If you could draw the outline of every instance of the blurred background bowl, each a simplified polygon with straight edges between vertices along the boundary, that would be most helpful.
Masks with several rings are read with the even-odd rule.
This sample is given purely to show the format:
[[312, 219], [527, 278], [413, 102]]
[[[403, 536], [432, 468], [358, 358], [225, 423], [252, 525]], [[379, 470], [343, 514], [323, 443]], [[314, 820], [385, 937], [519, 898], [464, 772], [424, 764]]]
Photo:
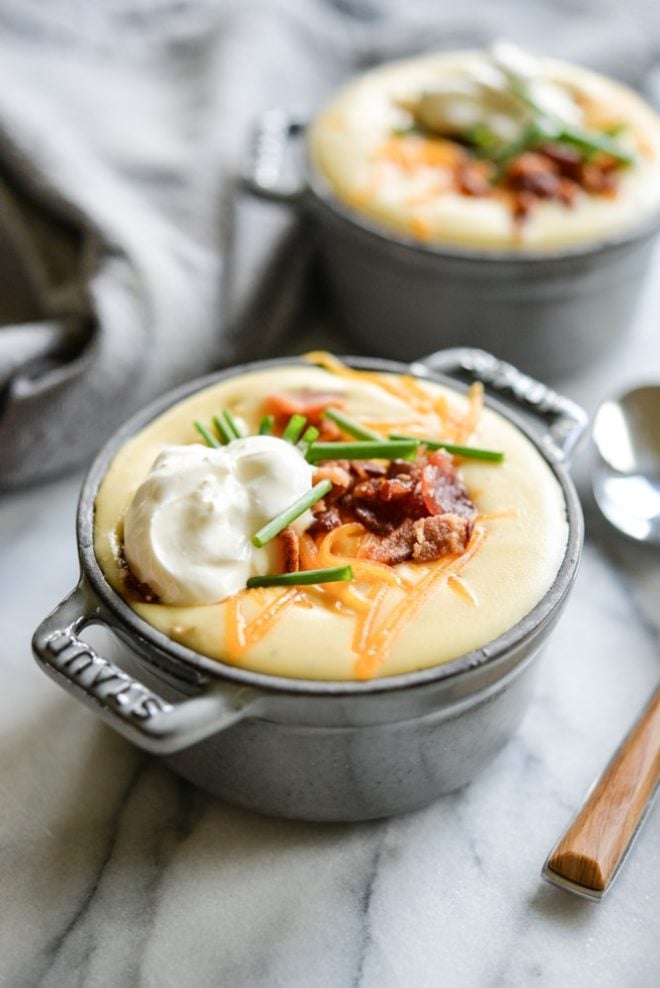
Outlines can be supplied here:
[[579, 245], [549, 250], [466, 248], [423, 242], [388, 229], [339, 200], [307, 152], [299, 169], [292, 167], [292, 149], [306, 130], [305, 119], [282, 108], [270, 110], [258, 122], [243, 176], [249, 189], [260, 197], [299, 206], [312, 216], [324, 269], [338, 316], [350, 336], [365, 353], [407, 360], [442, 347], [480, 346], [532, 374], [551, 379], [581, 370], [609, 351], [630, 326], [660, 224], [657, 211], [620, 233]]

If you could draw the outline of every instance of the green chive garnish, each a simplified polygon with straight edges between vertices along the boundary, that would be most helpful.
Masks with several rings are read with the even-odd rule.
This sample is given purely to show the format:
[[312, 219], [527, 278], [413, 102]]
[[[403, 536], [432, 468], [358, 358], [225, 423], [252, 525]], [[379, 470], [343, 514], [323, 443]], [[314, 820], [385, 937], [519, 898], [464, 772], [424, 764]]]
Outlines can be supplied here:
[[196, 420], [193, 424], [196, 430], [208, 446], [212, 448], [217, 448], [221, 445], [202, 423]]
[[270, 415], [265, 415], [261, 420], [259, 427], [259, 435], [271, 435], [273, 430], [274, 422], [274, 416]]
[[305, 431], [296, 445], [304, 455], [306, 455], [310, 447], [320, 435], [319, 430], [313, 426], [309, 426]]
[[367, 428], [335, 408], [329, 407], [324, 411], [324, 416], [335, 422], [345, 433], [358, 439], [382, 441], [382, 436], [374, 430]]
[[281, 437], [284, 440], [295, 444], [299, 439], [306, 424], [306, 417], [299, 414], [293, 414], [290, 419]]
[[247, 580], [246, 588], [318, 584], [352, 580], [353, 572], [350, 565], [337, 567], [252, 577]]
[[227, 445], [234, 438], [230, 433], [225, 423], [217, 416], [213, 416], [212, 420], [215, 429], [222, 443]]
[[329, 480], [322, 480], [315, 485], [288, 508], [270, 521], [253, 536], [251, 542], [258, 548], [262, 547], [270, 541], [309, 508], [330, 491], [332, 485]]
[[558, 139], [588, 153], [602, 152], [623, 164], [630, 165], [636, 161], [635, 156], [623, 148], [621, 144], [608, 134], [583, 130], [574, 126], [563, 125], [559, 133]]
[[317, 463], [324, 460], [355, 459], [384, 459], [389, 460], [413, 458], [421, 440], [408, 437], [404, 440], [386, 440], [381, 437], [379, 441], [335, 442], [314, 443], [307, 452], [307, 460], [311, 463]]
[[[469, 447], [426, 438], [422, 438], [415, 441], [424, 445], [429, 449], [434, 450], [443, 449], [455, 455], [467, 458], [479, 459], [497, 462], [501, 462], [504, 458], [503, 452], [482, 449], [474, 447]], [[412, 439], [408, 437], [399, 434], [392, 434], [391, 438], [395, 440]]]
[[566, 143], [571, 144], [588, 153], [600, 151], [620, 162], [627, 165], [633, 164], [636, 160], [635, 155], [626, 150], [614, 137], [604, 132], [588, 130], [570, 125], [547, 113], [532, 97], [527, 86], [523, 83], [512, 81], [509, 85], [510, 90], [529, 107], [535, 112], [536, 118], [532, 126], [537, 126], [550, 132], [554, 130], [554, 135], [550, 134], [551, 138]]
[[242, 434], [234, 418], [229, 410], [225, 408], [221, 411], [227, 425], [227, 428], [233, 438], [239, 439], [242, 438]]

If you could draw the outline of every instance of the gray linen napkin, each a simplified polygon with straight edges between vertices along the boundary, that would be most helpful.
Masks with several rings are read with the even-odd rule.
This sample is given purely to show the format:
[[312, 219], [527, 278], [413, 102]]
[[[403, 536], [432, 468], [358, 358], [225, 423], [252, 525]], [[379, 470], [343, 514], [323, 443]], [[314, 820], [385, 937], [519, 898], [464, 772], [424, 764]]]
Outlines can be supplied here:
[[233, 360], [263, 356], [283, 347], [295, 348], [301, 327], [319, 318], [319, 303], [300, 314], [299, 303], [309, 296], [312, 239], [287, 211], [246, 201], [237, 194], [236, 173], [253, 119], [272, 104], [306, 104], [311, 112], [346, 75], [383, 59], [424, 49], [481, 45], [500, 35], [601, 68], [635, 85], [659, 83], [660, 11], [653, 0], [636, 0], [633, 6], [597, 0], [569, 4], [519, 0], [450, 4], [413, 0], [404, 5], [390, 0], [274, 0], [258, 3], [150, 0], [97, 4], [64, 0], [26, 0], [0, 9], [0, 488], [18, 487], [85, 462], [125, 416], [171, 385]]

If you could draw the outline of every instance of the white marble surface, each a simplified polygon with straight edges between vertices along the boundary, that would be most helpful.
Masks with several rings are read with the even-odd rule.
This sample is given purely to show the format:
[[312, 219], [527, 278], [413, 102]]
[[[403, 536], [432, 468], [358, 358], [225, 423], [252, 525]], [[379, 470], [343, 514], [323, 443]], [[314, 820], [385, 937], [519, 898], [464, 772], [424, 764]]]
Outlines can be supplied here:
[[[356, 825], [312, 825], [264, 819], [210, 799], [119, 738], [38, 671], [30, 656], [29, 638], [40, 618], [73, 586], [77, 570], [73, 526], [79, 476], [0, 500], [1, 669], [0, 716], [0, 984], [4, 986], [221, 986], [329, 988], [469, 988], [598, 986], [602, 988], [650, 988], [660, 982], [660, 807], [655, 807], [610, 895], [599, 906], [578, 900], [543, 883], [538, 874], [549, 849], [654, 687], [660, 668], [660, 554], [624, 543], [595, 517], [586, 484], [585, 454], [574, 467], [587, 512], [588, 538], [579, 582], [543, 661], [538, 691], [519, 735], [471, 786], [417, 813], [387, 821]], [[660, 380], [660, 255], [635, 327], [623, 346], [586, 375], [565, 383], [565, 389], [592, 409], [603, 394], [643, 378]]]

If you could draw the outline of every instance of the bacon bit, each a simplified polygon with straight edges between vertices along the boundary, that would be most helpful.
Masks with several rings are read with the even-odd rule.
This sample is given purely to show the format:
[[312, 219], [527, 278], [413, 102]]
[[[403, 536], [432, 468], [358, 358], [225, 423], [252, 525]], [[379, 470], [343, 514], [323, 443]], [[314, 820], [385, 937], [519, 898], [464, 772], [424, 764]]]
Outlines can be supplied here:
[[338, 496], [344, 493], [350, 486], [353, 480], [349, 467], [344, 465], [344, 461], [333, 461], [326, 464], [323, 464], [316, 469], [313, 476], [313, 483], [315, 484], [323, 480], [330, 480], [334, 488], [329, 493], [324, 500], [332, 501]]
[[439, 516], [451, 513], [469, 519], [474, 519], [476, 515], [476, 507], [459, 479], [451, 457], [445, 450], [436, 450], [429, 458], [428, 464], [423, 468], [421, 486], [423, 499], [429, 513], [434, 516]]
[[536, 196], [530, 191], [522, 190], [513, 195], [513, 211], [514, 221], [517, 226], [522, 226], [529, 216], [537, 200]]
[[491, 195], [492, 191], [492, 187], [489, 181], [489, 173], [492, 169], [488, 162], [464, 162], [457, 169], [456, 179], [459, 191], [466, 195], [473, 197], [485, 197]]
[[128, 595], [134, 600], [141, 602], [153, 604], [159, 603], [159, 596], [147, 583], [140, 581], [129, 565], [126, 558], [123, 544], [122, 543], [117, 551], [116, 559], [121, 579]]
[[335, 423], [323, 417], [324, 411], [329, 407], [342, 408], [344, 404], [343, 397], [337, 393], [306, 390], [276, 393], [267, 396], [264, 402], [264, 412], [275, 417], [275, 432], [280, 434], [293, 414], [299, 414], [306, 417], [308, 424], [313, 425], [319, 429], [323, 440], [333, 441], [339, 438], [340, 432]]
[[473, 528], [473, 521], [455, 514], [444, 514], [412, 520], [408, 518], [395, 530], [377, 543], [371, 542], [366, 548], [366, 557], [391, 566], [413, 560], [417, 562], [429, 562], [447, 555], [458, 555], [464, 551], [470, 539]]
[[474, 525], [474, 521], [463, 516], [448, 513], [421, 519], [413, 523], [416, 541], [412, 551], [413, 559], [418, 562], [426, 562], [434, 560], [446, 555], [458, 555], [464, 551], [470, 539]]
[[323, 502], [318, 502], [312, 509], [315, 519], [311, 526], [307, 529], [307, 533], [313, 536], [325, 534], [340, 526], [342, 523], [341, 516], [335, 507], [326, 508], [325, 505], [322, 511], [317, 511], [313, 510]]
[[370, 542], [365, 548], [365, 557], [377, 562], [392, 566], [411, 560], [416, 542], [415, 523], [410, 519], [406, 519], [400, 526], [377, 542]]
[[582, 184], [587, 191], [595, 194], [610, 195], [615, 193], [618, 183], [618, 176], [607, 163], [594, 161], [583, 166], [582, 175]]
[[283, 561], [283, 571], [289, 573], [294, 572], [298, 572], [300, 568], [300, 553], [299, 538], [295, 530], [290, 525], [278, 534], [278, 539], [282, 553]]
[[506, 185], [515, 190], [522, 190], [533, 193], [536, 197], [544, 199], [556, 198], [559, 190], [559, 170], [556, 164], [546, 156], [533, 152], [524, 152], [514, 159], [509, 165], [506, 171]]
[[387, 468], [383, 464], [372, 461], [357, 461], [351, 461], [350, 466], [351, 470], [359, 480], [364, 480], [374, 476], [384, 476]]
[[319, 441], [328, 442], [338, 441], [341, 437], [341, 431], [335, 422], [327, 418], [323, 417], [318, 420], [309, 420], [311, 424], [316, 426], [319, 430]]
[[560, 178], [559, 197], [563, 204], [570, 207], [574, 204], [576, 197], [580, 190], [578, 183], [569, 178]]
[[582, 158], [578, 151], [564, 144], [554, 143], [549, 143], [538, 148], [538, 153], [552, 162], [561, 176], [572, 179], [579, 182], [582, 171]]

